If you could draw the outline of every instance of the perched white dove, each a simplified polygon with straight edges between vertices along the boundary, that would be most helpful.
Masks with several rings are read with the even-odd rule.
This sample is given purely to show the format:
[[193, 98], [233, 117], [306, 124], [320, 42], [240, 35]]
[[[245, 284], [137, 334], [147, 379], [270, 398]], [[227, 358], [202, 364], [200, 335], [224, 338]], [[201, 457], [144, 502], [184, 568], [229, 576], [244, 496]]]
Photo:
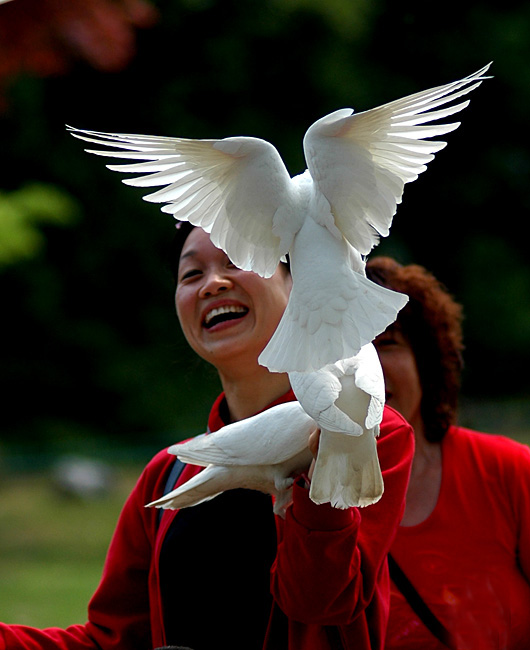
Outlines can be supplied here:
[[354, 355], [393, 321], [407, 299], [366, 279], [364, 258], [383, 236], [387, 236], [406, 183], [415, 180], [446, 142], [427, 140], [454, 130], [460, 123], [424, 125], [456, 113], [468, 106], [469, 100], [443, 107], [475, 89], [485, 77], [489, 65], [464, 79], [406, 97], [356, 115], [351, 108], [340, 109], [316, 121], [306, 132], [303, 144], [308, 170], [292, 179], [276, 149], [269, 142], [249, 137], [199, 140], [96, 132], [69, 128], [75, 137], [113, 149], [91, 153], [134, 161], [124, 165], [108, 165], [111, 170], [143, 174], [123, 182], [137, 187], [166, 186], [144, 197], [149, 201], [163, 203], [162, 211], [205, 229], [216, 246], [224, 250], [236, 266], [269, 277], [286, 254], [290, 255], [293, 285], [289, 302], [279, 326], [258, 360], [272, 371], [311, 371]]
[[339, 508], [362, 507], [375, 503], [382, 497], [384, 486], [377, 453], [376, 440], [383, 415], [385, 396], [384, 378], [378, 355], [373, 344], [364, 345], [357, 355], [310, 373], [288, 373], [294, 393], [304, 409], [317, 423], [321, 430], [318, 454], [311, 482], [310, 497], [316, 503], [330, 502], [332, 506]]
[[176, 455], [181, 461], [205, 467], [199, 474], [163, 497], [147, 505], [156, 507], [173, 509], [193, 506], [213, 498], [225, 491], [237, 488], [248, 488], [275, 495], [274, 512], [283, 516], [291, 500], [293, 477], [307, 470], [313, 457], [308, 447], [309, 434], [316, 429], [315, 421], [305, 412], [298, 402], [289, 402], [271, 408], [257, 415], [228, 425], [213, 433], [197, 437], [187, 442], [170, 446], [169, 452]]
[[283, 516], [290, 502], [293, 477], [308, 468], [312, 459], [308, 446], [309, 435], [318, 425], [321, 429], [320, 444], [311, 484], [310, 497], [316, 503], [330, 502], [332, 506], [340, 508], [369, 505], [378, 501], [384, 491], [375, 440], [383, 414], [385, 395], [383, 375], [377, 352], [372, 344], [366, 344], [356, 356], [310, 373], [288, 373], [294, 393], [300, 401], [279, 405], [252, 417], [226, 426], [214, 433], [197, 437], [187, 442], [170, 447], [169, 451], [185, 462], [206, 467], [203, 471], [165, 496], [148, 505], [165, 508], [179, 508], [193, 506], [210, 499], [227, 490], [242, 487], [258, 490], [275, 496], [274, 512]]

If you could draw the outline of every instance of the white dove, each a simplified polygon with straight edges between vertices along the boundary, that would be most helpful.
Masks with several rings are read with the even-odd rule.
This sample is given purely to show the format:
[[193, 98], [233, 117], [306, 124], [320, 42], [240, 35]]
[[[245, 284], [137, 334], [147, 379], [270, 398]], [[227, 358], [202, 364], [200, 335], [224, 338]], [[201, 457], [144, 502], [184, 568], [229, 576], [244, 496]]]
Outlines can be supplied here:
[[252, 417], [226, 426], [214, 433], [197, 437], [187, 442], [170, 447], [169, 451], [185, 462], [206, 467], [202, 472], [160, 499], [147, 505], [165, 508], [177, 508], [193, 506], [210, 499], [227, 490], [242, 487], [258, 490], [275, 496], [274, 512], [283, 516], [291, 500], [293, 476], [307, 469], [312, 459], [308, 446], [309, 435], [318, 425], [321, 429], [319, 449], [310, 488], [310, 498], [317, 503], [330, 502], [332, 506], [340, 508], [369, 505], [378, 501], [383, 492], [383, 481], [377, 455], [376, 440], [382, 418], [385, 398], [384, 380], [377, 352], [372, 344], [366, 344], [356, 356], [310, 373], [289, 373], [292, 388], [299, 401], [280, 405]]
[[279, 326], [258, 360], [272, 371], [311, 371], [354, 355], [393, 321], [407, 299], [365, 279], [364, 258], [389, 230], [406, 183], [415, 180], [446, 142], [425, 140], [455, 130], [460, 123], [424, 125], [459, 112], [469, 104], [468, 100], [439, 109], [477, 88], [490, 65], [463, 79], [421, 92], [355, 115], [353, 108], [340, 109], [316, 121], [305, 133], [303, 144], [308, 170], [292, 179], [275, 147], [263, 140], [249, 137], [198, 140], [140, 135], [113, 134], [69, 128], [75, 137], [119, 150], [90, 151], [99, 155], [141, 162], [107, 166], [115, 171], [145, 174], [123, 182], [137, 187], [168, 186], [144, 197], [148, 201], [165, 203], [161, 210], [205, 229], [216, 246], [224, 250], [236, 266], [270, 277], [285, 254], [290, 254], [293, 286], [289, 302]]
[[329, 502], [336, 508], [362, 507], [375, 503], [382, 497], [384, 486], [377, 453], [376, 438], [383, 415], [385, 399], [385, 389], [383, 373], [375, 347], [371, 344], [364, 345], [357, 355], [310, 373], [288, 373], [293, 391], [304, 409], [317, 423], [321, 430], [319, 448], [311, 482], [310, 497], [315, 503]]
[[305, 471], [310, 465], [312, 458], [308, 445], [309, 435], [316, 427], [315, 421], [306, 413], [298, 402], [294, 401], [273, 407], [257, 415], [228, 425], [213, 433], [196, 437], [190, 441], [172, 446], [168, 450], [184, 462], [206, 467], [199, 474], [163, 497], [147, 505], [173, 509], [193, 506], [213, 498], [227, 490], [238, 488], [248, 488], [275, 495], [274, 512], [283, 516], [292, 498], [293, 477]]

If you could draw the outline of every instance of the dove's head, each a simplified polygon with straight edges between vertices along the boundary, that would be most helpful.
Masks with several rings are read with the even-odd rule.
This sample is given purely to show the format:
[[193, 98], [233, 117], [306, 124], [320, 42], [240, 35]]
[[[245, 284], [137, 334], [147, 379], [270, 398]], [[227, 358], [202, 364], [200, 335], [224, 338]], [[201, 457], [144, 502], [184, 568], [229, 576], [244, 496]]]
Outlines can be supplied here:
[[378, 284], [405, 294], [409, 297], [408, 303], [399, 313], [396, 321], [374, 341], [379, 354], [385, 377], [388, 404], [400, 412], [417, 430], [422, 429], [426, 438], [432, 442], [441, 440], [455, 419], [462, 367], [462, 310], [445, 288], [430, 272], [418, 265], [401, 265], [389, 257], [376, 257], [368, 261], [366, 268], [367, 277]]
[[242, 363], [257, 363], [257, 358], [273, 334], [286, 307], [292, 284], [290, 273], [284, 265], [280, 265], [271, 278], [264, 278], [254, 273], [237, 268], [222, 250], [213, 245], [208, 234], [199, 227], [190, 228], [180, 250], [177, 268], [176, 304], [177, 312], [183, 332], [190, 345], [202, 358], [211, 363], [221, 372], [235, 371]]

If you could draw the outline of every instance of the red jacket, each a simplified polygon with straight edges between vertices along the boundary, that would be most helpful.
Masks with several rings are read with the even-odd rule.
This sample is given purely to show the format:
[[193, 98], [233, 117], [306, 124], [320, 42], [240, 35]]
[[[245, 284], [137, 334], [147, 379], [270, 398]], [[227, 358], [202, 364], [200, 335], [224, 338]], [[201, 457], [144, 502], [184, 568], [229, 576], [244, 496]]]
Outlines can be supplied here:
[[[389, 583], [386, 556], [402, 515], [413, 452], [413, 437], [411, 427], [393, 410], [386, 408], [378, 444], [379, 456], [385, 483], [385, 492], [379, 503], [364, 509], [338, 510], [325, 505], [317, 506], [309, 500], [307, 489], [295, 486], [294, 501], [285, 521], [277, 517], [278, 537], [278, 554], [271, 570], [272, 594], [289, 620], [289, 648], [296, 650], [328, 649], [324, 626], [339, 626], [345, 647], [359, 650], [381, 648], [388, 615]], [[89, 605], [87, 623], [63, 629], [51, 628], [40, 630], [24, 626], [0, 624], [0, 650], [145, 650], [165, 645], [158, 575], [158, 559], [164, 536], [178, 511], [166, 511], [159, 525], [157, 509], [145, 508], [145, 504], [161, 496], [174, 458], [164, 450], [156, 455], [146, 467], [122, 510], [107, 556], [101, 582]], [[210, 432], [223, 425], [219, 412], [220, 396], [212, 409], [209, 420]], [[195, 466], [186, 466], [178, 480], [181, 485], [201, 469]], [[291, 392], [278, 402], [292, 400]]]
[[[392, 547], [393, 557], [437, 617], [452, 634], [458, 647], [482, 650], [527, 650], [530, 646], [530, 450], [527, 446], [502, 436], [481, 433], [453, 425], [442, 440], [442, 480], [435, 508], [425, 520], [413, 526], [400, 527]], [[385, 650], [444, 650], [445, 646], [438, 641], [416, 615], [395, 585], [391, 584], [391, 612]]]

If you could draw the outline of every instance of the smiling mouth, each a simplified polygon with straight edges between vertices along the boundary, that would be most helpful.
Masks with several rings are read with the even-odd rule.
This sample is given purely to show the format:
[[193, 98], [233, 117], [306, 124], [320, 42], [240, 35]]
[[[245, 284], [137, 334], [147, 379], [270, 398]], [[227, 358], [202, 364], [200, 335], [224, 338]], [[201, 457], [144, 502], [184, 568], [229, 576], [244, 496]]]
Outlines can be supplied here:
[[248, 308], [236, 305], [228, 305], [212, 309], [212, 310], [207, 313], [203, 323], [205, 328], [209, 329], [222, 322], [225, 322], [231, 320], [239, 319], [245, 316], [249, 312]]

